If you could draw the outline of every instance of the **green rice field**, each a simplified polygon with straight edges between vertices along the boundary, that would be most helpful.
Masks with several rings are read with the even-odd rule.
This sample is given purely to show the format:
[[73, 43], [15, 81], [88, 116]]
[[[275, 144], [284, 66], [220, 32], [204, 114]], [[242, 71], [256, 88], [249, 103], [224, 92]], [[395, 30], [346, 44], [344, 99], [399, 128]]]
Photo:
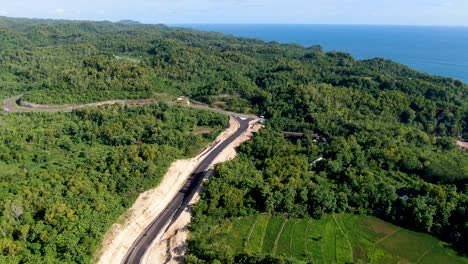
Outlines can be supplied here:
[[373, 217], [344, 214], [334, 215], [328, 215], [319, 220], [309, 219], [290, 219], [277, 216], [273, 217], [265, 214], [255, 216], [231, 219], [218, 227], [209, 236], [219, 242], [223, 241], [237, 253], [268, 254], [290, 257], [300, 263], [415, 263], [429, 264], [438, 263], [468, 263], [468, 259], [459, 255], [445, 243], [429, 235], [407, 230]]

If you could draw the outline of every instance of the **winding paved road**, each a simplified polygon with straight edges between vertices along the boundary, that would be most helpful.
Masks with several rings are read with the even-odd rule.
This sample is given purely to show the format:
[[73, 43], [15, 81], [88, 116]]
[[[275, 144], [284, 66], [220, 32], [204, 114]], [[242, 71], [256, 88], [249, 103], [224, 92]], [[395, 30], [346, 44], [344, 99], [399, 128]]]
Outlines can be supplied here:
[[[194, 170], [179, 192], [175, 196], [162, 212], [159, 214], [136, 240], [126, 254], [122, 263], [127, 264], [134, 264], [139, 263], [154, 240], [171, 225], [184, 210], [193, 197], [205, 178], [212, 172], [211, 165], [220, 153], [249, 128], [250, 122], [259, 118], [252, 116], [230, 112], [202, 105], [184, 105], [187, 107], [217, 112], [232, 116], [238, 121], [240, 125], [237, 131], [228, 138], [220, 143], [211, 150], [200, 163], [198, 167]], [[145, 104], [156, 103], [156, 100], [121, 100], [109, 101], [87, 104], [65, 105], [46, 105], [31, 107], [20, 106], [16, 103], [20, 100], [21, 96], [16, 96], [6, 100], [3, 106], [5, 112], [69, 112], [77, 108], [95, 106], [99, 106], [105, 104], [141, 105]]]

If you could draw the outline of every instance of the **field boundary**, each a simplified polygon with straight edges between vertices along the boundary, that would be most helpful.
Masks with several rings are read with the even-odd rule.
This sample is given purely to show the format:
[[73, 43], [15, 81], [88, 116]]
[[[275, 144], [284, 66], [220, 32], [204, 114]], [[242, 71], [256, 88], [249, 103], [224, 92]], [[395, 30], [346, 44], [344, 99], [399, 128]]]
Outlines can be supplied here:
[[268, 218], [265, 225], [265, 229], [263, 230], [263, 234], [261, 236], [261, 240], [259, 244], [260, 244], [259, 253], [262, 253], [264, 241], [265, 240], [265, 236], [267, 232], [269, 222], [271, 218], [271, 215], [268, 215]]
[[308, 246], [308, 241], [310, 229], [310, 220], [307, 221], [307, 226], [305, 234], [306, 239], [304, 239], [304, 251], [306, 252], [304, 252], [307, 256], [309, 255]]
[[298, 222], [298, 221], [297, 219], [294, 223], [293, 227], [291, 233], [292, 231], [292, 234], [290, 238], [289, 249], [290, 253], [289, 251], [290, 256], [291, 256], [295, 255], [293, 253], [293, 241], [295, 228]]
[[424, 252], [418, 259], [416, 262], [416, 263], [420, 263], [421, 260], [429, 253], [438, 245], [438, 241], [436, 241], [432, 247]]
[[[335, 217], [335, 215], [333, 212], [332, 217], [336, 225], [340, 231], [346, 239], [350, 252], [350, 262], [352, 263], [354, 259], [353, 254], [353, 252], [352, 245], [348, 236], [341, 227]], [[336, 255], [336, 252], [335, 253]]]
[[[374, 217], [368, 216], [345, 214], [328, 214], [321, 219], [305, 218], [290, 218], [286, 215], [273, 215], [265, 213], [259, 215], [260, 219], [251, 218], [248, 223], [244, 223], [240, 229], [243, 233], [244, 240], [249, 236], [244, 253], [258, 254], [262, 256], [285, 257], [295, 260], [299, 263], [374, 263], [412, 263], [416, 264], [429, 263], [466, 263], [466, 259], [462, 259], [452, 250], [446, 250], [442, 241], [396, 226]], [[239, 239], [238, 231], [226, 230], [229, 239]], [[263, 245], [259, 254], [259, 243]]]
[[254, 222], [249, 232], [249, 234], [247, 238], [245, 243], [244, 248], [246, 248], [249, 242], [254, 229], [255, 229], [259, 216], [258, 215]]
[[323, 263], [327, 263], [325, 261], [324, 246], [324, 233], [323, 233], [325, 229], [324, 227], [321, 231], [320, 236], [320, 244], [321, 254], [323, 262]]
[[277, 246], [281, 235], [284, 229], [284, 227], [289, 220], [290, 219], [285, 219], [287, 220], [283, 221], [282, 226], [276, 237], [274, 245], [272, 252], [273, 255], [276, 254]]
[[374, 243], [375, 245], [379, 244], [388, 238], [396, 233], [401, 230], [401, 227], [398, 227], [395, 231], [390, 234], [387, 235], [382, 238], [381, 238]]

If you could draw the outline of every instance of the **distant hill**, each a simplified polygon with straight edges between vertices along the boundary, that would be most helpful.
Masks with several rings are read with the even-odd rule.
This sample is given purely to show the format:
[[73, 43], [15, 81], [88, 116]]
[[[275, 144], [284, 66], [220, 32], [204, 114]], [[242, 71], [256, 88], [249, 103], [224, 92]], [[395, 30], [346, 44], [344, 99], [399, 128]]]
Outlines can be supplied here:
[[117, 22], [116, 23], [128, 25], [138, 25], [142, 24], [141, 22], [132, 20], [121, 20]]

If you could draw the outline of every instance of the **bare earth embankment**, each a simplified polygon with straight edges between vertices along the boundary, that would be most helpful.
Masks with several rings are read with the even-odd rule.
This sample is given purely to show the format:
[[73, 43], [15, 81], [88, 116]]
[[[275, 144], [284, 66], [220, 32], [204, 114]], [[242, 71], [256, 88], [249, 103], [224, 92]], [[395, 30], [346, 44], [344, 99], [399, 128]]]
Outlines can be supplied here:
[[[194, 158], [190, 159], [175, 161], [170, 167], [158, 187], [143, 193], [139, 197], [132, 207], [112, 226], [105, 236], [101, 244], [102, 248], [98, 252], [96, 259], [98, 263], [120, 263], [136, 238], [166, 206], [177, 193], [195, 168], [199, 165], [200, 161], [212, 150], [214, 146], [225, 140], [239, 128], [238, 122], [234, 118], [230, 118], [229, 128], [222, 132], [210, 146]], [[235, 155], [234, 143], [240, 144], [240, 137], [228, 148], [220, 154], [216, 161], [225, 160]], [[180, 218], [187, 217], [184, 211]], [[249, 138], [242, 134], [241, 138], [246, 138], [244, 141]], [[162, 234], [163, 240], [166, 234]], [[150, 263], [160, 263], [158, 261]], [[160, 240], [161, 236], [157, 239]]]
[[468, 142], [464, 141], [463, 141], [457, 140], [459, 141], [456, 141], [457, 146], [463, 150], [468, 151]]
[[[191, 205], [195, 204], [199, 199], [200, 188], [190, 202], [188, 207], [169, 228], [166, 232], [156, 239], [148, 250], [142, 261], [143, 264], [169, 263], [182, 263], [186, 250], [186, 242], [189, 235], [188, 229], [191, 219], [191, 210], [190, 212]], [[244, 142], [250, 139], [254, 132], [256, 132], [263, 126], [254, 122], [250, 125], [248, 130], [221, 152], [211, 166], [214, 166], [215, 164], [225, 162], [234, 158], [237, 154], [235, 148]]]

